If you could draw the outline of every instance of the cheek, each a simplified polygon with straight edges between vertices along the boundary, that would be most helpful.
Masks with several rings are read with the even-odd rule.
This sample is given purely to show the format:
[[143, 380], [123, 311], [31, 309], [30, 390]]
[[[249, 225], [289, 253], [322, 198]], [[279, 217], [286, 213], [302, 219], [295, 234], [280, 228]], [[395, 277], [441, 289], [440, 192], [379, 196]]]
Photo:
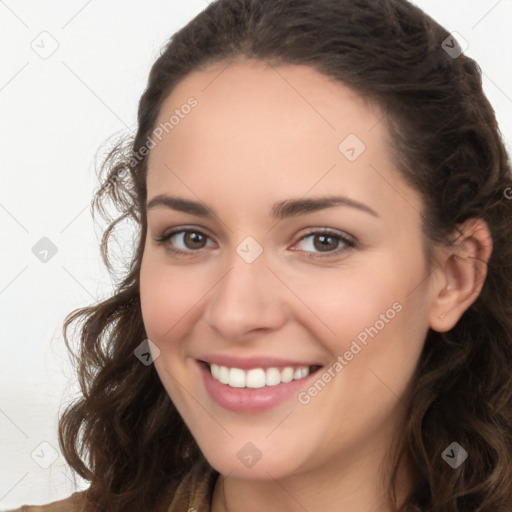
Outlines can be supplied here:
[[[200, 269], [194, 265], [169, 264], [165, 261], [166, 255], [155, 250], [150, 250], [143, 256], [140, 273], [140, 296], [143, 322], [149, 339], [158, 345], [163, 355], [184, 350], [186, 341], [190, 338], [193, 333], [194, 327], [200, 320], [203, 304], [208, 297], [218, 280], [218, 273], [206, 267]], [[173, 364], [173, 359], [167, 359], [167, 364]]]
[[181, 267], [172, 267], [161, 262], [161, 254], [150, 251], [143, 257], [140, 274], [140, 296], [143, 321], [148, 338], [160, 349], [159, 357], [155, 361], [155, 367], [163, 385], [181, 414], [185, 412], [187, 404], [187, 397], [179, 383], [186, 381], [188, 368], [183, 365], [185, 358], [185, 342], [191, 329], [191, 322], [195, 321], [194, 316], [194, 306], [200, 302], [200, 298], [205, 294], [205, 286], [200, 284], [202, 280], [193, 277], [190, 272]]
[[331, 272], [318, 272], [314, 275], [305, 276], [298, 279], [293, 288], [297, 295], [308, 307], [307, 316], [311, 318], [310, 328], [315, 324], [315, 331], [332, 355], [339, 355], [350, 349], [353, 340], [357, 340], [362, 347], [369, 345], [374, 338], [382, 341], [381, 346], [390, 357], [396, 350], [402, 352], [405, 345], [406, 351], [419, 349], [410, 345], [413, 340], [421, 342], [425, 333], [423, 328], [427, 321], [424, 290], [417, 285], [425, 278], [425, 271], [419, 246], [416, 258], [408, 251], [384, 254], [379, 258], [371, 257], [371, 263], [354, 265], [343, 269], [335, 269]]
[[393, 304], [403, 298], [403, 288], [400, 282], [384, 275], [374, 266], [369, 266], [348, 268], [341, 270], [335, 269], [331, 272], [322, 271], [300, 277], [293, 285], [293, 289], [299, 299], [305, 303], [309, 311], [308, 316], [315, 320], [321, 329], [318, 333], [325, 339], [342, 340], [351, 339], [367, 326], [376, 322], [383, 313], [392, 308]]
[[183, 266], [174, 266], [166, 265], [159, 261], [161, 255], [149, 253], [142, 261], [140, 275], [140, 292], [143, 321], [149, 338], [161, 343], [171, 338], [176, 338], [176, 334], [189, 324], [195, 306], [199, 304], [201, 299], [207, 292], [208, 288], [203, 278], [199, 278], [197, 274]]

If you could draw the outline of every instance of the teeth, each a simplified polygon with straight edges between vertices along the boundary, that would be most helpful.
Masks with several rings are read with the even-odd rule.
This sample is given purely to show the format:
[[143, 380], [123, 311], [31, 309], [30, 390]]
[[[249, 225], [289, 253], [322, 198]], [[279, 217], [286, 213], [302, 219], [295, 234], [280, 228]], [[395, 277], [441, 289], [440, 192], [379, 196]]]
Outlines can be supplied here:
[[226, 367], [219, 367], [219, 375], [218, 379], [221, 383], [226, 384], [230, 383], [229, 382], [229, 369]]
[[289, 367], [287, 367], [282, 370], [281, 375], [281, 381], [285, 383], [291, 382], [293, 380], [294, 376], [294, 372], [293, 368]]
[[267, 369], [266, 374], [266, 385], [269, 386], [273, 386], [281, 383], [281, 376], [279, 370], [276, 368], [272, 367]]
[[246, 376], [244, 371], [240, 369], [236, 368], [231, 368], [229, 371], [229, 385], [232, 387], [236, 387], [238, 388], [245, 387]]
[[245, 387], [254, 388], [260, 388], [265, 386], [266, 382], [266, 373], [263, 369], [260, 368], [256, 369], [250, 369], [247, 373], [243, 372], [245, 379]]
[[216, 364], [211, 364], [210, 368], [212, 376], [217, 380], [220, 380], [219, 375], [220, 377], [220, 369], [218, 365]]
[[222, 383], [235, 388], [241, 388], [245, 387], [252, 388], [261, 388], [267, 386], [274, 386], [282, 383], [286, 383], [306, 377], [310, 372], [310, 367], [306, 366], [297, 368], [287, 367], [280, 370], [274, 366], [267, 369], [259, 368], [251, 369], [247, 371], [237, 368], [230, 368], [211, 363], [210, 368], [212, 377]]

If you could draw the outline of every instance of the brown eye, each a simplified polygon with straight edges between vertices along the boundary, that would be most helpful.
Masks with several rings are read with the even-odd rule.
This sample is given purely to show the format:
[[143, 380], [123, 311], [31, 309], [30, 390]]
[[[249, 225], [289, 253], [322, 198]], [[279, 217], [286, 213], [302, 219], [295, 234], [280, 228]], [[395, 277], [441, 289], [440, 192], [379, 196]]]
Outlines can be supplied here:
[[314, 236], [313, 246], [321, 252], [330, 251], [328, 250], [333, 250], [338, 249], [339, 239], [329, 235], [321, 234]]
[[313, 257], [323, 258], [321, 257], [339, 256], [348, 250], [353, 249], [356, 245], [356, 241], [350, 236], [340, 232], [337, 232], [327, 229], [314, 231], [304, 236], [299, 240], [298, 244], [301, 251], [307, 253], [307, 257]]
[[186, 247], [190, 249], [196, 249], [201, 248], [205, 245], [206, 237], [202, 233], [191, 231], [186, 231], [184, 236], [183, 241]]
[[167, 233], [155, 238], [155, 241], [164, 245], [168, 251], [178, 254], [191, 254], [205, 248], [209, 239], [208, 235], [197, 229], [180, 229]]

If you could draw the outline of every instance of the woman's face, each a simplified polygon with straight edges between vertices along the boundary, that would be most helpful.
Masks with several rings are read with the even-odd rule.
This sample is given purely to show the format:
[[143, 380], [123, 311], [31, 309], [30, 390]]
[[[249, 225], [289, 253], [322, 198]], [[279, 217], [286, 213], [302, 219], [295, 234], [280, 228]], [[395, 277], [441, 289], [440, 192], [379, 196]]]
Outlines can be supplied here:
[[[149, 339], [161, 351], [154, 361], [162, 383], [211, 465], [222, 473], [247, 479], [268, 479], [354, 463], [377, 463], [403, 418], [405, 392], [419, 358], [429, 325], [433, 275], [429, 276], [422, 248], [420, 196], [400, 179], [391, 158], [384, 113], [357, 97], [351, 90], [304, 66], [271, 67], [260, 62], [237, 62], [192, 73], [179, 83], [162, 107], [151, 146], [148, 173], [148, 230], [140, 277], [143, 318]], [[207, 363], [215, 363], [213, 378]], [[168, 234], [166, 242], [156, 240]]]

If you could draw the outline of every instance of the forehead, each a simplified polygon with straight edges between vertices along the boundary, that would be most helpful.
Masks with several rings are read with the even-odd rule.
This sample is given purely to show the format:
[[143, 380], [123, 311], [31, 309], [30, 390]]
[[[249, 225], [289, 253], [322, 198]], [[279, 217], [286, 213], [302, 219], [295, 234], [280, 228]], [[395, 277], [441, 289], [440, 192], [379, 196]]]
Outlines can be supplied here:
[[[174, 114], [173, 126], [165, 130], [150, 153], [148, 179], [148, 193], [162, 193], [171, 189], [187, 195], [211, 195], [213, 191], [219, 200], [233, 198], [233, 194], [245, 198], [239, 201], [248, 208], [251, 201], [274, 201], [286, 196], [314, 195], [341, 192], [358, 199], [385, 204], [411, 192], [399, 178], [392, 160], [384, 114], [378, 106], [365, 100], [354, 91], [307, 66], [284, 65], [277, 66], [257, 61], [220, 62], [203, 70], [193, 72], [180, 81], [162, 105], [156, 126], [165, 126]], [[192, 98], [197, 102], [193, 108], [184, 108]]]

